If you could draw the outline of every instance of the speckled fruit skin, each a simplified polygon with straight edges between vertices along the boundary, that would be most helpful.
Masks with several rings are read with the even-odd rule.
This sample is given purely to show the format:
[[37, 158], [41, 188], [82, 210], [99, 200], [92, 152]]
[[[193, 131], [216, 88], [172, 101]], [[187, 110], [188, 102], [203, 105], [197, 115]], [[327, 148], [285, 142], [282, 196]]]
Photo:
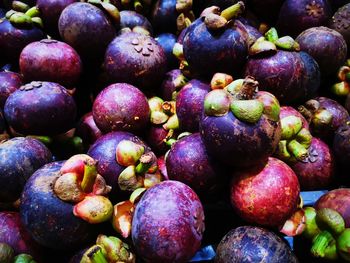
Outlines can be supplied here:
[[336, 13], [333, 16], [329, 24], [329, 27], [339, 32], [344, 38], [347, 43], [347, 44], [349, 48], [350, 42], [350, 29], [349, 25], [350, 13], [350, 3], [349, 3], [338, 9]]
[[24, 48], [21, 53], [19, 62], [20, 70], [26, 82], [35, 81], [33, 80], [56, 82], [68, 88], [72, 88], [79, 80], [82, 69], [82, 63], [78, 54], [73, 48], [66, 43], [50, 39], [46, 39], [40, 41], [31, 43]]
[[301, 33], [296, 39], [296, 40], [300, 45], [301, 50], [305, 51], [313, 57], [319, 65], [322, 76], [332, 75], [336, 73], [339, 68], [344, 64], [347, 57], [347, 46], [346, 42], [341, 34], [334, 30], [326, 27], [314, 27], [306, 30]]
[[134, 11], [128, 10], [122, 10], [124, 11], [120, 11], [120, 27], [121, 29], [125, 28], [129, 28], [132, 29], [137, 26], [146, 29], [152, 35], [153, 30], [151, 24], [147, 18], [141, 14], [138, 13]]
[[218, 168], [209, 156], [199, 133], [195, 133], [181, 139], [172, 145], [171, 149], [167, 155], [166, 160], [166, 166], [168, 175], [170, 180], [180, 181], [191, 187], [199, 196], [206, 196], [214, 193], [217, 189], [221, 174]]
[[339, 188], [341, 189], [336, 189], [328, 192], [321, 197], [319, 199], [314, 206], [317, 210], [323, 208], [330, 208], [335, 210], [340, 213], [345, 221], [345, 225], [347, 228], [350, 227], [350, 189], [348, 188]]
[[334, 178], [335, 160], [333, 154], [327, 144], [319, 139], [314, 137], [308, 150], [311, 156], [304, 161], [299, 161], [295, 163], [291, 163], [289, 164], [298, 177], [301, 186], [301, 190], [306, 191], [326, 189], [329, 188]]
[[3, 110], [6, 101], [9, 95], [18, 89], [22, 86], [22, 80], [21, 76], [17, 73], [13, 72], [9, 72], [3, 71], [5, 72], [0, 72], [0, 108]]
[[15, 201], [19, 198], [27, 179], [38, 169], [45, 164], [50, 162], [52, 159], [51, 153], [44, 144], [37, 140], [30, 138], [17, 137], [0, 144], [0, 185], [4, 186], [0, 193], [0, 202], [11, 202]]
[[116, 148], [120, 141], [125, 140], [130, 140], [135, 143], [140, 144], [146, 148], [145, 152], [149, 152], [150, 148], [138, 137], [132, 134], [127, 132], [120, 132], [112, 132], [102, 136], [91, 146], [87, 154], [93, 158], [98, 161], [97, 170], [98, 168], [98, 173], [102, 175], [105, 179], [108, 185], [112, 186], [112, 191], [115, 193], [119, 192], [118, 181], [119, 174], [126, 168], [118, 164], [116, 160]]
[[219, 244], [216, 251], [215, 263], [237, 263], [241, 262], [248, 263], [261, 263], [265, 262], [274, 263], [297, 263], [298, 261], [286, 243], [278, 236], [272, 232], [262, 228], [253, 226], [242, 226], [235, 229], [233, 229], [225, 235]]
[[175, 33], [177, 29], [176, 24], [176, 20], [179, 14], [176, 10], [176, 0], [157, 0], [152, 10], [151, 15], [151, 20], [152, 24], [154, 27], [155, 31], [159, 32], [168, 32]]
[[146, 96], [136, 87], [125, 83], [116, 83], [107, 87], [99, 93], [94, 102], [92, 112], [94, 120], [98, 128], [104, 133], [121, 130], [135, 132], [143, 130], [148, 125], [150, 116], [150, 110]]
[[55, 181], [60, 175], [59, 171], [62, 166], [63, 162], [55, 162], [46, 165], [37, 171], [30, 177], [25, 186], [21, 197], [20, 214], [22, 223], [29, 232], [34, 240], [43, 246], [55, 249], [64, 250], [73, 249], [86, 243], [93, 234], [92, 227], [85, 221], [73, 215], [73, 205], [67, 202], [60, 200], [54, 193], [52, 188]]
[[246, 66], [244, 76], [253, 76], [259, 83], [259, 90], [264, 90], [270, 92], [275, 95], [281, 104], [287, 104], [294, 103], [306, 100], [307, 98], [319, 88], [320, 82], [320, 75], [317, 63], [308, 54], [301, 52], [293, 52], [278, 50], [276, 54], [248, 59]]
[[84, 115], [83, 115], [79, 121], [76, 126], [76, 135], [82, 138], [84, 145], [87, 146], [93, 144], [98, 138], [102, 136], [102, 133], [96, 125], [96, 124], [93, 119], [92, 112], [89, 112]]
[[204, 105], [204, 101], [205, 97], [211, 89], [209, 85], [205, 82], [199, 80], [193, 79], [184, 86], [177, 95], [176, 100], [176, 110], [177, 116], [179, 120], [180, 129], [184, 131], [193, 132], [197, 132], [199, 128], [199, 122], [203, 113]]
[[297, 110], [290, 106], [282, 106], [280, 109], [280, 120], [281, 120], [286, 117], [291, 116], [295, 116], [301, 119], [302, 121], [302, 128], [304, 128], [309, 129], [309, 125], [307, 121], [302, 114], [297, 111]]
[[91, 62], [91, 60], [94, 62], [99, 61], [103, 56], [108, 45], [116, 35], [116, 30], [109, 18], [100, 8], [88, 3], [79, 2], [68, 5], [62, 12], [60, 16], [58, 26], [60, 35], [64, 41], [71, 46], [78, 52], [82, 59]]
[[183, 43], [184, 57], [191, 67], [195, 69], [196, 73], [204, 77], [211, 77], [214, 73], [219, 72], [227, 73], [237, 76], [242, 70], [246, 62], [248, 33], [243, 24], [237, 20], [230, 26], [223, 31], [211, 32], [204, 23], [204, 17], [200, 17], [194, 22], [192, 26], [188, 27], [186, 35], [184, 37]]
[[18, 27], [18, 28], [11, 24], [7, 19], [3, 18], [4, 19], [0, 19], [0, 47], [2, 59], [7, 62], [11, 62], [18, 63], [18, 60], [20, 53], [25, 46], [32, 42], [40, 40], [46, 38], [44, 32], [40, 29], [36, 27], [22, 28]]
[[161, 263], [162, 262], [185, 263], [193, 256], [200, 246], [204, 229], [204, 214], [202, 205], [198, 197], [192, 189], [183, 183], [175, 181], [165, 181], [149, 189], [142, 197], [136, 207], [132, 223], [132, 239], [137, 253], [147, 262]]
[[125, 33], [117, 37], [109, 44], [105, 54], [104, 63], [104, 68], [109, 78], [112, 83], [119, 82], [125, 82], [135, 85], [141, 89], [155, 89], [162, 79], [166, 72], [167, 64], [166, 56], [163, 49], [152, 37], [137, 33], [129, 32], [130, 33]]
[[303, 31], [309, 28], [319, 26], [326, 25], [328, 21], [332, 15], [332, 11], [330, 6], [327, 0], [285, 0], [280, 10], [279, 17], [277, 23], [277, 28], [281, 35], [289, 35], [295, 37]]
[[268, 227], [279, 227], [283, 225], [286, 220], [290, 217], [297, 208], [299, 198], [300, 188], [297, 176], [289, 166], [283, 162], [275, 158], [270, 157], [265, 165], [261, 166], [256, 166], [246, 170], [241, 170], [233, 173], [231, 185], [231, 203], [234, 209], [240, 217], [250, 223], [253, 223]]
[[338, 162], [343, 165], [348, 166], [349, 166], [350, 154], [350, 143], [349, 145], [350, 137], [350, 123], [346, 122], [337, 129], [334, 135], [333, 144], [332, 148], [334, 152], [337, 162]]
[[74, 100], [64, 87], [56, 83], [50, 82], [32, 82], [23, 86], [8, 97], [4, 109], [5, 117], [11, 127], [18, 133], [26, 135], [53, 135], [63, 133], [73, 127], [76, 115], [76, 105]]

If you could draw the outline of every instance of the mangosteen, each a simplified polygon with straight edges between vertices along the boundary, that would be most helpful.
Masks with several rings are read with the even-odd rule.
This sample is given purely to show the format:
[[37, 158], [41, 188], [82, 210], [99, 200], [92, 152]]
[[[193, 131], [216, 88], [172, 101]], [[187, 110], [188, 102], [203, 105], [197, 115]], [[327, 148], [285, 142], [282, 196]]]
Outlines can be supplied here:
[[45, 39], [38, 42], [33, 42], [25, 47], [20, 54], [19, 64], [21, 73], [25, 81], [29, 82], [32, 81], [46, 81], [55, 82], [69, 88], [73, 88], [78, 81], [82, 70], [82, 63], [79, 56], [75, 50], [66, 43], [51, 39]]
[[94, 143], [98, 138], [102, 136], [102, 134], [101, 130], [97, 127], [95, 122], [93, 118], [92, 112], [89, 112], [84, 115], [81, 118], [77, 124], [75, 134], [81, 138], [82, 138], [84, 144], [87, 149], [91, 146], [90, 145]]
[[336, 130], [334, 135], [333, 146], [332, 148], [334, 152], [337, 161], [341, 164], [347, 166], [349, 166], [350, 151], [350, 143], [349, 145], [350, 137], [350, 125], [349, 121], [347, 121]]
[[146, 17], [134, 11], [128, 10], [124, 10], [120, 12], [120, 26], [121, 30], [128, 28], [132, 30], [136, 27], [139, 27], [149, 32], [150, 35], [154, 34], [153, 33], [152, 25]]
[[174, 56], [173, 52], [173, 48], [176, 42], [177, 42], [177, 38], [174, 34], [170, 33], [161, 33], [163, 34], [159, 34], [155, 39], [163, 48], [167, 59], [167, 69], [170, 70], [174, 69], [178, 67], [178, 61], [176, 57]]
[[322, 76], [327, 76], [335, 74], [338, 69], [345, 63], [347, 55], [347, 45], [342, 35], [336, 31], [331, 29], [327, 27], [314, 27], [306, 30], [301, 33], [296, 39], [300, 46], [301, 50], [306, 52], [314, 58], [319, 66]]
[[297, 263], [298, 261], [289, 246], [278, 236], [274, 233], [266, 229], [253, 226], [242, 226], [231, 230], [225, 235], [218, 246], [216, 252], [215, 263], [240, 262], [246, 262], [244, 263], [252, 262], [256, 263], [260, 262], [279, 263]]
[[179, 90], [188, 83], [188, 81], [186, 77], [182, 74], [181, 70], [177, 69], [173, 69], [165, 74], [165, 76], [161, 85], [160, 84], [159, 93], [161, 98], [167, 101], [175, 100]]
[[94, 120], [98, 128], [104, 133], [121, 130], [125, 131], [138, 132], [142, 131], [149, 123], [150, 111], [146, 96], [137, 88], [129, 84], [123, 83], [116, 83], [107, 87], [99, 93], [94, 102], [92, 112]]
[[125, 82], [135, 85], [141, 89], [155, 89], [160, 83], [166, 71], [167, 63], [166, 56], [163, 49], [152, 37], [138, 33], [130, 32], [122, 34], [114, 39], [109, 45], [105, 54], [104, 67], [110, 82], [114, 83], [117, 82]]
[[0, 184], [5, 186], [0, 193], [0, 202], [14, 202], [19, 198], [25, 183], [32, 174], [43, 165], [52, 161], [51, 152], [46, 147], [46, 146], [36, 139], [29, 138], [17, 137], [10, 140], [0, 143]]
[[132, 240], [138, 255], [148, 262], [186, 262], [192, 258], [200, 246], [204, 229], [204, 213], [202, 205], [196, 193], [188, 186], [180, 182], [170, 180], [158, 184], [147, 190], [138, 203], [137, 203], [132, 222]]
[[22, 86], [22, 80], [21, 76], [17, 73], [4, 71], [5, 72], [0, 72], [0, 107], [3, 111], [5, 103], [9, 95], [18, 89]]
[[329, 27], [337, 31], [342, 35], [346, 42], [349, 47], [350, 45], [350, 2], [342, 7], [338, 9], [338, 10], [333, 16], [329, 24]]
[[73, 127], [76, 115], [76, 105], [73, 98], [64, 87], [56, 83], [50, 82], [42, 82], [35, 81], [20, 87], [18, 90], [11, 94], [6, 101], [4, 109], [5, 117], [9, 125], [17, 132], [26, 135], [56, 135], [65, 132]]

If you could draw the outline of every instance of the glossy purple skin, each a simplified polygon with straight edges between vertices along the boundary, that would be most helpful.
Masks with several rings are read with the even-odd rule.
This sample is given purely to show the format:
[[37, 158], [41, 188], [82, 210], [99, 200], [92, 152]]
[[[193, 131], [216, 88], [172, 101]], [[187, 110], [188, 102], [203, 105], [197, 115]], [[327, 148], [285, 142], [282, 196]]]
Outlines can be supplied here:
[[0, 144], [0, 185], [7, 186], [2, 188], [0, 195], [0, 202], [14, 202], [19, 198], [25, 183], [32, 174], [38, 169], [53, 159], [51, 153], [47, 147], [39, 141], [31, 138], [16, 137]]
[[297, 52], [292, 52], [279, 50], [275, 55], [267, 55], [260, 57], [253, 57], [249, 59], [245, 69], [244, 75], [254, 77], [259, 83], [259, 90], [264, 90], [270, 92], [275, 95], [281, 104], [287, 104], [305, 100], [309, 95], [313, 93], [319, 88], [320, 82], [319, 80], [320, 76], [316, 64], [311, 64], [309, 60], [313, 59], [305, 53]]
[[59, 35], [58, 30], [58, 24], [59, 18], [61, 14], [65, 7], [66, 7], [70, 4], [71, 4], [78, 1], [76, 0], [59, 0], [61, 1], [53, 0], [37, 0], [37, 7], [38, 7], [40, 11], [40, 15], [43, 20], [44, 26], [46, 30], [55, 34], [55, 35]]
[[349, 3], [338, 9], [336, 13], [333, 16], [328, 26], [333, 29], [339, 32], [344, 38], [347, 43], [348, 48], [350, 45], [350, 29], [349, 25], [350, 17], [350, 3]]
[[301, 186], [301, 190], [306, 191], [328, 189], [333, 181], [335, 174], [335, 159], [328, 145], [319, 139], [314, 137], [311, 144], [310, 148], [308, 149], [309, 157], [304, 161], [299, 161], [295, 163], [290, 163], [290, 167], [291, 167], [298, 177]]
[[121, 29], [126, 28], [128, 28], [132, 29], [137, 26], [145, 29], [152, 35], [153, 30], [151, 24], [147, 18], [141, 14], [138, 13], [134, 11], [128, 10], [122, 10], [124, 11], [120, 11], [120, 27]]
[[158, 154], [165, 154], [166, 152], [169, 148], [170, 147], [166, 145], [165, 141], [168, 134], [168, 131], [164, 129], [161, 125], [159, 126], [152, 125], [148, 130], [147, 132], [146, 139], [147, 143], [152, 149], [154, 151]]
[[220, 117], [208, 116], [203, 115], [203, 116], [200, 122], [200, 132], [204, 143], [209, 154], [218, 161], [227, 165], [244, 167], [259, 164], [266, 161], [269, 156], [274, 152], [280, 139], [281, 129], [279, 120], [278, 122], [269, 120], [263, 115], [257, 123], [251, 124], [238, 120], [230, 110], [226, 115]]
[[333, 149], [337, 162], [346, 166], [349, 166], [350, 154], [350, 143], [349, 145], [350, 137], [350, 124], [346, 123], [345, 123], [339, 127], [336, 131], [334, 137], [332, 149]]
[[277, 23], [277, 28], [281, 36], [285, 35], [289, 35], [295, 37], [303, 31], [309, 28], [319, 26], [326, 25], [328, 21], [332, 15], [332, 11], [330, 6], [327, 0], [286, 0], [283, 4], [280, 10], [279, 17]]
[[177, 36], [171, 33], [161, 33], [163, 34], [159, 34], [155, 39], [162, 47], [164, 50], [165, 54], [167, 58], [167, 69], [169, 70], [177, 68], [179, 63], [176, 57], [174, 56], [173, 52], [173, 48], [176, 42], [177, 42]]
[[282, 5], [285, 0], [267, 0], [263, 1], [257, 0], [248, 0], [248, 5], [251, 9], [261, 20], [275, 23]]
[[336, 31], [332, 29], [325, 27], [314, 27], [306, 30], [301, 33], [295, 40], [300, 44], [300, 49], [311, 55], [317, 62], [320, 68], [322, 76], [332, 75], [336, 73], [339, 68], [344, 64], [347, 57], [347, 45], [342, 35]]
[[21, 85], [22, 87], [22, 81], [21, 76], [17, 73], [13, 72], [9, 72], [3, 71], [5, 72], [0, 72], [0, 108], [3, 110], [6, 101], [9, 95], [17, 90]]
[[109, 79], [112, 83], [119, 82], [124, 82], [132, 84], [142, 89], [155, 89], [160, 83], [166, 71], [167, 63], [166, 56], [163, 49], [152, 37], [141, 34], [132, 32], [128, 33], [125, 33], [115, 38], [109, 45], [105, 54], [104, 67]]
[[28, 45], [22, 50], [19, 61], [20, 70], [26, 82], [34, 81], [34, 80], [55, 82], [62, 85], [67, 88], [73, 88], [78, 81], [82, 70], [82, 63], [78, 54], [73, 48], [66, 43], [50, 39], [47, 39], [36, 42], [34, 42]]
[[199, 133], [195, 133], [181, 139], [172, 145], [171, 149], [167, 155], [166, 160], [166, 166], [168, 175], [170, 180], [174, 180], [182, 182], [189, 186], [200, 196], [206, 196], [212, 194], [216, 191], [222, 175], [213, 161], [209, 156]]
[[60, 176], [60, 172], [63, 162], [54, 162], [46, 165], [39, 169], [30, 177], [25, 186], [21, 197], [20, 214], [22, 223], [29, 232], [34, 240], [43, 246], [60, 250], [68, 250], [73, 249], [82, 245], [89, 241], [93, 234], [93, 230], [92, 225], [73, 215], [73, 204], [60, 200], [55, 194], [52, 187], [56, 179]]
[[129, 84], [123, 83], [116, 83], [107, 87], [99, 93], [94, 102], [92, 112], [95, 123], [100, 130], [105, 133], [112, 131], [121, 131], [119, 130], [135, 132], [143, 130], [148, 125], [150, 116], [150, 110], [146, 96], [137, 88]]
[[235, 229], [233, 229], [224, 236], [217, 248], [216, 252], [215, 263], [239, 262], [250, 263], [264, 262], [275, 263], [297, 263], [298, 261], [286, 243], [278, 236], [274, 233], [263, 228], [252, 226], [242, 226]]
[[66, 132], [73, 127], [76, 115], [76, 105], [73, 98], [64, 87], [56, 83], [50, 82], [33, 82], [22, 87], [10, 95], [5, 104], [4, 113], [9, 125], [18, 133], [26, 135], [54, 135]]
[[87, 62], [96, 61], [100, 61], [103, 56], [108, 45], [116, 35], [116, 30], [108, 16], [99, 8], [89, 3], [77, 2], [66, 7], [60, 15], [58, 26], [60, 35], [64, 41], [75, 49], [79, 54], [83, 60], [87, 59]]
[[199, 128], [199, 122], [203, 113], [205, 95], [206, 96], [210, 90], [211, 90], [209, 84], [199, 80], [193, 79], [184, 86], [177, 95], [176, 100], [176, 111], [180, 126], [180, 130], [191, 132], [197, 132]]
[[250, 25], [246, 24], [245, 25], [246, 29], [249, 36], [250, 42], [250, 43], [254, 43], [257, 39], [263, 36], [256, 28]]
[[116, 193], [120, 191], [118, 184], [118, 180], [119, 174], [126, 168], [118, 164], [116, 160], [116, 148], [119, 143], [123, 140], [130, 140], [134, 142], [142, 145], [146, 148], [145, 152], [149, 152], [150, 148], [138, 137], [132, 134], [127, 132], [112, 132], [102, 136], [91, 146], [87, 154], [99, 162], [97, 167], [99, 175], [100, 174], [104, 177], [108, 185], [112, 186], [113, 193]]
[[32, 42], [40, 40], [46, 38], [44, 32], [40, 29], [36, 27], [22, 28], [16, 27], [10, 23], [7, 19], [0, 19], [0, 45], [1, 55], [4, 62], [9, 62], [18, 63], [18, 60], [20, 53], [25, 46]]
[[151, 17], [151, 21], [154, 28], [157, 33], [165, 32], [176, 33], [177, 28], [176, 24], [176, 20], [179, 15], [179, 14], [176, 9], [176, 0], [157, 0], [152, 10]]
[[204, 17], [203, 17], [196, 20], [195, 25], [189, 27], [185, 35], [183, 43], [184, 57], [189, 64], [196, 72], [198, 74], [205, 77], [211, 77], [214, 73], [219, 72], [231, 74], [237, 76], [242, 70], [246, 62], [248, 33], [243, 24], [237, 20], [236, 20], [234, 24], [223, 31], [211, 32], [207, 27], [203, 21]]
[[307, 121], [301, 113], [292, 107], [290, 106], [282, 106], [280, 109], [280, 120], [281, 120], [286, 117], [290, 116], [294, 116], [299, 117], [302, 121], [302, 128], [305, 128], [309, 130], [309, 125]]
[[176, 85], [175, 87], [174, 82], [178, 76], [182, 75], [182, 74], [181, 70], [177, 69], [173, 69], [165, 74], [165, 76], [161, 85], [160, 88], [159, 94], [160, 94], [162, 99], [168, 101], [172, 100], [173, 98], [173, 93], [179, 90], [176, 90]]
[[191, 259], [200, 246], [204, 229], [204, 213], [202, 205], [198, 197], [192, 189], [183, 183], [176, 181], [165, 181], [149, 189], [142, 197], [138, 203], [135, 210], [132, 223], [132, 239], [137, 253], [147, 262], [159, 263], [164, 262], [184, 263]]
[[93, 119], [92, 112], [89, 112], [82, 116], [80, 120], [76, 126], [76, 130], [75, 134], [80, 137], [82, 138], [84, 145], [89, 146], [95, 142], [98, 138], [102, 136], [102, 133], [96, 125], [96, 124]]
[[39, 245], [33, 240], [28, 232], [21, 222], [20, 220], [20, 216], [18, 212], [14, 212], [2, 211], [0, 214], [0, 243], [5, 243], [11, 246], [14, 250], [16, 254], [25, 253], [32, 255], [37, 259], [38, 254], [39, 250]]

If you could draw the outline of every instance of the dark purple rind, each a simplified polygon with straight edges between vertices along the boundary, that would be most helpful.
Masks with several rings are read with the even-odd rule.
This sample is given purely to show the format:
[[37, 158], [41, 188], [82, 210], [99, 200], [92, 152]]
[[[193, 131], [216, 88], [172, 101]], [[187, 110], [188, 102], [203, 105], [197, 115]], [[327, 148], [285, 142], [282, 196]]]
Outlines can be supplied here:
[[[64, 87], [56, 83], [50, 82], [40, 82], [32, 84], [23, 85], [24, 89], [21, 88], [10, 95], [5, 104], [4, 113], [9, 125], [17, 132], [26, 135], [54, 135], [66, 132], [73, 127], [76, 115], [76, 105], [74, 100]], [[31, 85], [33, 89], [26, 90], [27, 85]], [[38, 85], [38, 87], [34, 87], [33, 85]]]
[[102, 133], [96, 125], [96, 124], [93, 119], [92, 112], [89, 112], [82, 116], [79, 122], [77, 123], [76, 128], [75, 134], [81, 138], [82, 139], [85, 146], [89, 146], [95, 142], [98, 138], [102, 136]]
[[159, 93], [162, 99], [167, 101], [171, 101], [173, 98], [173, 92], [176, 91], [176, 87], [174, 85], [174, 81], [178, 76], [182, 75], [181, 70], [177, 69], [173, 69], [165, 74], [162, 84], [160, 86]]
[[143, 258], [146, 262], [158, 263], [165, 262], [171, 262], [176, 263], [181, 262], [185, 263], [191, 258], [200, 247], [202, 236], [202, 230], [204, 230], [204, 214], [202, 205], [198, 197], [192, 189], [183, 183], [175, 181], [165, 181], [150, 188], [142, 197], [136, 207], [132, 223], [132, 239], [136, 250], [139, 256]]
[[146, 140], [147, 144], [151, 147], [154, 152], [161, 155], [166, 153], [166, 152], [169, 148], [166, 143], [167, 137], [169, 131], [165, 130], [161, 125], [157, 126], [153, 125], [147, 131], [146, 136]]
[[302, 191], [320, 190], [329, 188], [334, 179], [335, 173], [335, 160], [333, 154], [327, 144], [319, 139], [314, 137], [308, 150], [310, 156], [303, 161], [299, 161], [294, 163], [290, 163], [290, 167], [291, 167], [298, 177]]
[[173, 55], [173, 48], [176, 42], [177, 42], [177, 38], [176, 35], [169, 33], [162, 33], [164, 34], [159, 34], [155, 39], [162, 47], [165, 53], [167, 60], [167, 69], [169, 70], [174, 69], [178, 67], [178, 62], [177, 58]]
[[241, 262], [248, 263], [260, 263], [264, 262], [275, 263], [297, 263], [298, 261], [292, 251], [282, 239], [274, 233], [260, 227], [248, 226], [243, 226], [233, 229], [224, 236], [217, 248], [216, 252], [215, 263]]
[[134, 11], [128, 10], [122, 10], [124, 11], [120, 11], [120, 27], [121, 29], [125, 28], [129, 28], [132, 30], [135, 26], [141, 27], [145, 29], [152, 35], [153, 31], [152, 25], [146, 17]]
[[22, 86], [22, 81], [21, 76], [17, 73], [13, 72], [9, 72], [3, 71], [5, 72], [0, 72], [0, 108], [3, 110], [6, 101], [9, 95], [15, 91], [21, 86]]
[[350, 159], [350, 143], [349, 145], [350, 137], [350, 123], [347, 122], [342, 125], [335, 131], [332, 149], [333, 149], [337, 162], [338, 162], [346, 166], [350, 165], [349, 161]]
[[150, 112], [147, 97], [137, 88], [129, 84], [123, 83], [116, 83], [107, 87], [98, 94], [93, 104], [92, 112], [95, 123], [100, 130], [105, 133], [113, 131], [121, 131], [119, 130], [134, 132], [141, 131], [149, 124]]
[[344, 38], [346, 42], [348, 47], [350, 46], [350, 2], [339, 9], [333, 16], [330, 22], [329, 23], [329, 27], [339, 32]]
[[176, 113], [179, 120], [180, 129], [184, 131], [193, 132], [197, 132], [199, 129], [199, 124], [201, 117], [203, 113], [204, 105], [204, 101], [205, 97], [211, 89], [208, 83], [204, 82], [200, 80], [193, 79], [186, 84], [178, 93], [176, 99]]
[[302, 75], [302, 84], [301, 84], [304, 90], [304, 94], [302, 97], [303, 101], [304, 100], [314, 97], [317, 93], [320, 87], [321, 83], [321, 74], [319, 66], [315, 60], [308, 53], [304, 52], [300, 52], [299, 54], [304, 66], [304, 72]]
[[[309, 28], [319, 26], [326, 25], [332, 14], [331, 6], [329, 4], [327, 0], [286, 0], [281, 7], [277, 23], [277, 28], [281, 36], [282, 35], [289, 35], [295, 37], [303, 31]], [[312, 10], [320, 10], [319, 12], [315, 12]], [[311, 8], [306, 7], [310, 5]], [[316, 7], [319, 6], [319, 8]]]
[[41, 40], [47, 37], [42, 30], [36, 27], [22, 27], [24, 28], [16, 27], [11, 24], [8, 20], [4, 18], [5, 19], [0, 19], [0, 41], [1, 59], [7, 62], [18, 63], [18, 60], [20, 53], [25, 46], [32, 42]]
[[200, 132], [204, 143], [209, 154], [218, 161], [230, 166], [251, 166], [265, 161], [275, 150], [279, 142], [281, 131], [280, 123], [269, 120], [263, 115], [257, 123], [251, 124], [238, 120], [231, 111], [225, 115], [220, 117], [203, 116], [200, 123]]
[[0, 202], [14, 202], [19, 198], [25, 184], [29, 177], [38, 169], [53, 159], [51, 153], [46, 146], [36, 139], [17, 137], [0, 144], [0, 185], [4, 186], [0, 192]]
[[120, 174], [126, 167], [119, 165], [116, 160], [116, 148], [120, 141], [125, 140], [130, 140], [138, 144], [142, 145], [146, 148], [145, 152], [149, 152], [150, 150], [140, 138], [132, 134], [127, 132], [112, 132], [102, 136], [91, 146], [87, 154], [93, 158], [98, 161], [97, 169], [99, 174], [101, 174], [105, 179], [108, 185], [112, 186], [113, 193], [116, 193], [120, 191], [118, 184], [118, 178]]
[[66, 250], [74, 249], [83, 245], [93, 236], [92, 225], [73, 215], [73, 205], [61, 200], [54, 194], [53, 189], [54, 182], [60, 175], [59, 171], [62, 166], [63, 162], [54, 162], [46, 165], [34, 173], [27, 182], [22, 193], [20, 209], [21, 220], [26, 228], [30, 233], [34, 240], [43, 246], [48, 247], [53, 249]]
[[179, 14], [176, 9], [176, 0], [157, 0], [152, 10], [150, 17], [151, 17], [151, 21], [155, 31], [159, 33], [165, 32], [176, 33], [177, 27], [176, 20]]
[[108, 76], [111, 83], [120, 82], [124, 82], [132, 84], [142, 89], [156, 89], [160, 83], [165, 73], [166, 73], [167, 63], [166, 57], [163, 49], [152, 37], [141, 34], [132, 32], [128, 33], [125, 33], [117, 37], [109, 44], [105, 55], [104, 64], [104, 68]]
[[314, 27], [306, 30], [301, 33], [296, 39], [300, 46], [301, 50], [306, 52], [314, 58], [318, 64], [321, 72], [322, 76], [327, 76], [335, 74], [340, 67], [344, 64], [347, 57], [347, 45], [342, 35], [336, 31], [332, 29], [325, 27]]
[[207, 153], [203, 142], [199, 133], [195, 133], [181, 139], [172, 145], [171, 149], [167, 155], [166, 162], [167, 173], [170, 180], [174, 180], [182, 182], [189, 186], [200, 196], [209, 196], [217, 191], [220, 182], [221, 172]]
[[92, 62], [100, 61], [104, 54], [109, 43], [112, 41], [116, 34], [116, 30], [109, 18], [100, 8], [88, 3], [79, 2], [68, 5], [62, 12], [60, 16], [58, 25], [60, 34], [63, 40], [77, 51], [83, 60], [89, 62], [94, 61]]
[[219, 72], [231, 74], [237, 76], [242, 70], [246, 62], [248, 34], [243, 24], [238, 21], [224, 30], [214, 31], [210, 31], [205, 24], [203, 17], [198, 19], [195, 25], [188, 28], [184, 38], [183, 44], [184, 56], [189, 65], [201, 76], [210, 78], [214, 73]]

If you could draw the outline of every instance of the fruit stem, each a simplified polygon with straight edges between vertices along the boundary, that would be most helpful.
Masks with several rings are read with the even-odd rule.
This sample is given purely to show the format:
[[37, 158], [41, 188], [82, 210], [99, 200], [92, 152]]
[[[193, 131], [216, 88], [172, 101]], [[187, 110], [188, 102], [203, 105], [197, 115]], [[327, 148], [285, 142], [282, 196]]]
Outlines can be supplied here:
[[239, 2], [223, 10], [220, 15], [221, 16], [223, 17], [228, 21], [237, 17], [244, 12], [245, 8], [244, 2], [240, 1]]
[[335, 248], [335, 240], [331, 234], [327, 231], [324, 231], [317, 235], [313, 241], [311, 249], [311, 254], [316, 257], [321, 258], [331, 258], [335, 256], [334, 253], [336, 254], [336, 250], [332, 249], [333, 245]]
[[108, 262], [102, 252], [102, 250], [99, 246], [95, 246], [97, 247], [91, 251], [88, 255], [88, 256], [91, 260], [92, 263], [108, 263]]
[[152, 165], [154, 161], [153, 155], [150, 151], [149, 153], [144, 154], [140, 157], [139, 164], [136, 166], [135, 171], [138, 174], [143, 174], [147, 172]]
[[289, 142], [287, 146], [288, 149], [293, 155], [297, 160], [304, 160], [308, 155], [308, 150], [302, 145], [297, 141], [295, 140], [293, 140]]
[[247, 76], [244, 80], [242, 85], [237, 93], [233, 95], [238, 99], [241, 100], [248, 100], [253, 99], [257, 91], [258, 86], [259, 84], [253, 77]]
[[81, 183], [81, 187], [82, 189], [85, 193], [89, 193], [93, 190], [93, 186], [96, 178], [97, 177], [97, 173], [96, 162], [94, 161], [86, 161], [84, 167], [84, 174], [83, 179]]

